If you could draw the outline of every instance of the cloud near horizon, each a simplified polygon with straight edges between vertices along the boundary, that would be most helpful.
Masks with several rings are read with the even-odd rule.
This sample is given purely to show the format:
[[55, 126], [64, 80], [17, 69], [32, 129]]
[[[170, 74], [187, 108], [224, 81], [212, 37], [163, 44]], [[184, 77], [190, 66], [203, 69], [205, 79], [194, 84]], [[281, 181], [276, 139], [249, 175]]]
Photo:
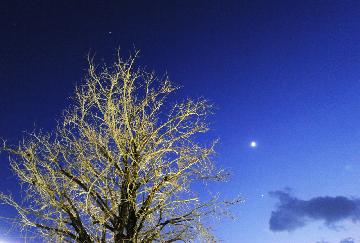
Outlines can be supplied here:
[[341, 240], [340, 243], [355, 243], [355, 241], [352, 237], [348, 237], [348, 238]]
[[309, 200], [302, 200], [295, 197], [290, 194], [289, 191], [276, 191], [268, 193], [279, 200], [276, 210], [271, 212], [271, 217], [269, 222], [270, 230], [275, 232], [278, 231], [293, 231], [304, 226], [309, 222], [318, 220], [324, 222], [326, 226], [331, 226], [343, 220], [351, 220], [354, 222], [360, 221], [360, 199], [354, 198], [349, 198], [341, 196], [333, 197], [328, 196], [322, 197], [316, 197]]

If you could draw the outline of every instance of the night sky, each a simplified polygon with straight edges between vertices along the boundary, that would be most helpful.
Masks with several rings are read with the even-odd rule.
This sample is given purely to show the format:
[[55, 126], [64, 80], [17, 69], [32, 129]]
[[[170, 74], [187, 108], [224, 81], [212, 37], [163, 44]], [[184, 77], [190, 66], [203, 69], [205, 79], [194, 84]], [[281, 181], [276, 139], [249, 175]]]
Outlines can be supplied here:
[[[39, 128], [49, 131], [53, 129], [62, 112], [69, 104], [75, 86], [81, 82], [87, 67], [87, 53], [95, 54], [97, 62], [112, 62], [116, 48], [120, 47], [122, 55], [126, 56], [136, 48], [141, 50], [139, 64], [154, 70], [160, 75], [168, 73], [173, 82], [184, 87], [176, 95], [178, 99], [202, 96], [216, 104], [216, 114], [211, 119], [210, 138], [219, 137], [217, 164], [231, 172], [232, 178], [229, 183], [212, 185], [212, 189], [220, 192], [226, 199], [241, 195], [246, 201], [233, 209], [236, 221], [225, 219], [216, 223], [215, 234], [225, 242], [244, 243], [309, 243], [322, 242], [341, 243], [360, 242], [360, 148], [360, 1], [213, 1], [119, 1], [109, 1], [1, 1], [0, 10], [0, 136], [15, 145], [23, 136], [24, 132]], [[10, 171], [7, 156], [0, 154], [0, 190], [18, 196], [19, 188]], [[19, 242], [17, 231], [5, 236], [8, 225], [0, 220], [0, 242]], [[0, 204], [0, 216], [11, 216], [15, 212]], [[252, 141], [256, 141], [256, 147], [251, 146]]]

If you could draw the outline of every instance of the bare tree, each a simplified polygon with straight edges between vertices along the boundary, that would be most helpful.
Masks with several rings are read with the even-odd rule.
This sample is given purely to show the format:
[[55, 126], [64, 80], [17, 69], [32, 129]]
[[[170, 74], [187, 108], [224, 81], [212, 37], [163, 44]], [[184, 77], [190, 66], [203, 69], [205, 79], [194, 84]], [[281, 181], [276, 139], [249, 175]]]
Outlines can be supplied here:
[[208, 131], [206, 116], [211, 113], [211, 105], [205, 100], [187, 100], [170, 106], [167, 100], [169, 94], [176, 90], [167, 77], [159, 80], [154, 73], [134, 66], [137, 53], [124, 61], [118, 53], [115, 63], [110, 67], [103, 65], [97, 68], [91, 60], [84, 84], [77, 87], [72, 108], [67, 109], [53, 133], [32, 132], [17, 146], [8, 146], [4, 143], [3, 150], [10, 154], [10, 165], [22, 184], [25, 193], [24, 202], [20, 204], [9, 195], [0, 193], [0, 202], [15, 207], [19, 215], [17, 219], [22, 227], [35, 227], [45, 240], [60, 242], [158, 242], [191, 241], [200, 237], [212, 239], [209, 230], [203, 223], [204, 217], [214, 214], [220, 202], [215, 199], [203, 202], [191, 188], [194, 183], [205, 180], [221, 180], [223, 174], [215, 168], [211, 159], [215, 142], [203, 147], [199, 142], [196, 135]]

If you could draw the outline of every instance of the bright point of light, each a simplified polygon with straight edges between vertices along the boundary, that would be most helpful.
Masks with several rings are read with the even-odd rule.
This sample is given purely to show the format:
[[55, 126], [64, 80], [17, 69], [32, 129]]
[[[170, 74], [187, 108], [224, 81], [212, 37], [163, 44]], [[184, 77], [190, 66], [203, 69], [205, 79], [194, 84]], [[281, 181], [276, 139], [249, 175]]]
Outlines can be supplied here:
[[254, 148], [258, 146], [257, 145], [256, 141], [251, 141], [250, 146], [250, 147]]

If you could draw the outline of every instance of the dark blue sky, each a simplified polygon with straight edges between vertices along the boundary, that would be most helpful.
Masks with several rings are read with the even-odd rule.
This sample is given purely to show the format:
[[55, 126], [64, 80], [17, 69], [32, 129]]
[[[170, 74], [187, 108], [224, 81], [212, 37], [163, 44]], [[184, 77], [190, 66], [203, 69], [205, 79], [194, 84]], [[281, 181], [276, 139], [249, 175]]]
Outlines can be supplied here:
[[[215, 185], [227, 198], [241, 194], [247, 201], [235, 209], [238, 221], [226, 220], [216, 228], [217, 234], [226, 242], [263, 243], [298, 243], [322, 241], [337, 242], [350, 236], [360, 241], [359, 224], [351, 222], [359, 212], [357, 206], [330, 224], [326, 224], [328, 210], [318, 217], [308, 210], [308, 206], [336, 209], [344, 205], [336, 201], [338, 195], [343, 201], [358, 205], [360, 174], [360, 1], [159, 1], [84, 1], [2, 1], [0, 8], [0, 136], [14, 143], [23, 136], [23, 131], [36, 127], [51, 130], [62, 111], [68, 104], [76, 83], [80, 83], [87, 65], [85, 56], [90, 52], [96, 54], [96, 60], [111, 62], [117, 46], [125, 56], [135, 47], [141, 50], [140, 63], [162, 75], [166, 71], [174, 82], [185, 87], [178, 94], [178, 98], [203, 96], [214, 102], [218, 109], [212, 121], [211, 136], [220, 137], [217, 161], [219, 165], [233, 172], [232, 181], [225, 185]], [[6, 157], [0, 156], [0, 190], [18, 193], [10, 174]], [[291, 203], [282, 201], [278, 196], [270, 196], [267, 192], [282, 190], [287, 187], [292, 188], [293, 196], [287, 196], [302, 204], [294, 208]], [[285, 223], [302, 219], [303, 226], [296, 225], [294, 231], [286, 232], [291, 226]], [[272, 230], [269, 224], [270, 218], [285, 230]], [[254, 139], [259, 146], [253, 150], [248, 144]], [[5, 229], [0, 228], [0, 241]], [[0, 205], [0, 213], [6, 209]]]

